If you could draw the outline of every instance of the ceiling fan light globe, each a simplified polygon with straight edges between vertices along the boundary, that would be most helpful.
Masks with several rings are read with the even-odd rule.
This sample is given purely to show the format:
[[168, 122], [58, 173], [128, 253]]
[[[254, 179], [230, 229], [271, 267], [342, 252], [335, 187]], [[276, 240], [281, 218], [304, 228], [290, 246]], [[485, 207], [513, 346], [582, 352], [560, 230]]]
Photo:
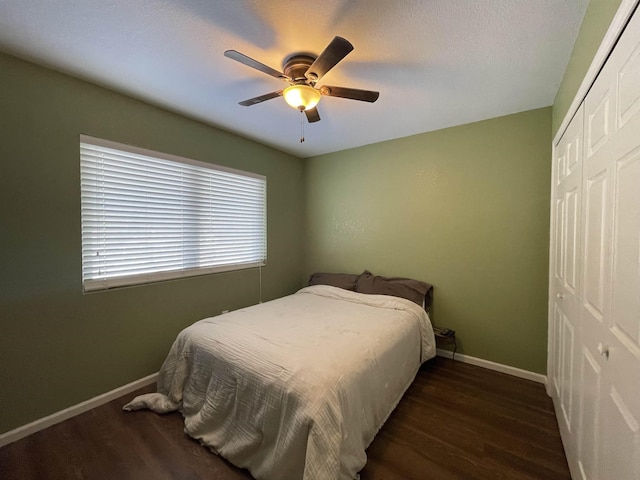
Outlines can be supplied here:
[[320, 101], [321, 95], [320, 91], [308, 85], [293, 85], [286, 88], [283, 92], [284, 98], [288, 105], [297, 110], [309, 110], [315, 107], [318, 103]]

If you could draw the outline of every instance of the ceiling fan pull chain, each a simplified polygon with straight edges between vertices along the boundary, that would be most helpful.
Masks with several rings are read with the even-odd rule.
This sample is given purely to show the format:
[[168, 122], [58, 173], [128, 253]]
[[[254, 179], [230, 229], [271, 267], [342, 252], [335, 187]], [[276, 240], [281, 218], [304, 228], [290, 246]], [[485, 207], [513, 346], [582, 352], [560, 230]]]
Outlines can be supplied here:
[[301, 109], [300, 111], [301, 115], [301, 134], [300, 143], [304, 142], [305, 141], [304, 136], [304, 110]]

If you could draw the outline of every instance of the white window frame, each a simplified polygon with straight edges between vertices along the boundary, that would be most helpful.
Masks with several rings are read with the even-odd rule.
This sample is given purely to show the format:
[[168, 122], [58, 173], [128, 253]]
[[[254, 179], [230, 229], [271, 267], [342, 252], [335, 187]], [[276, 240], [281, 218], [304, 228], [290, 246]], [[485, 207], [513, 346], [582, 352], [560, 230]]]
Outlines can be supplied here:
[[264, 266], [267, 252], [266, 193], [266, 176], [87, 136], [80, 135], [82, 250], [82, 279], [85, 292]]

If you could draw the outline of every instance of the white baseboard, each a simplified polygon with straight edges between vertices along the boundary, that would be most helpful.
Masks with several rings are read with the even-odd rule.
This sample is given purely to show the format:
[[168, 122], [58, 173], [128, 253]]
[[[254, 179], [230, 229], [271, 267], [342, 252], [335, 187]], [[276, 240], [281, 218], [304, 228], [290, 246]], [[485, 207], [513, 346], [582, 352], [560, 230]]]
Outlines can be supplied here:
[[[510, 366], [501, 364], [494, 362], [463, 354], [457, 353], [456, 352], [454, 360], [478, 366], [532, 381], [546, 385], [547, 378], [546, 375], [536, 373]], [[453, 351], [442, 349], [437, 349], [437, 355], [447, 358], [453, 358]]]
[[109, 402], [113, 400], [157, 381], [158, 372], [150, 375], [105, 393], [45, 417], [2, 434], [0, 434], [0, 447], [7, 445], [39, 431]]
[[[150, 375], [83, 402], [7, 432], [0, 435], [0, 447], [7, 445], [39, 431], [109, 402], [113, 400], [157, 381], [158, 372]], [[545, 375], [540, 374], [458, 353], [454, 356], [456, 361], [467, 363], [540, 383], [545, 384], [547, 379]], [[452, 351], [437, 348], [437, 355], [452, 359]]]

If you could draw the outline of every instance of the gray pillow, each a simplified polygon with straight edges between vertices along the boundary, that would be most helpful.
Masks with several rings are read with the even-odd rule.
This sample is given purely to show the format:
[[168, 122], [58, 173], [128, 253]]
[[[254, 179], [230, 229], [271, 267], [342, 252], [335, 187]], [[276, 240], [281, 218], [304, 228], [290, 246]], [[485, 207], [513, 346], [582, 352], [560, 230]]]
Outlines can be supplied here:
[[357, 281], [359, 276], [356, 274], [332, 273], [313, 273], [309, 279], [308, 285], [328, 285], [338, 287], [347, 290], [355, 291]]
[[417, 304], [426, 308], [430, 307], [432, 296], [432, 286], [424, 282], [412, 279], [399, 277], [388, 277], [376, 276], [365, 270], [358, 278], [356, 285], [356, 291], [360, 293], [371, 294], [389, 295], [407, 299]]

